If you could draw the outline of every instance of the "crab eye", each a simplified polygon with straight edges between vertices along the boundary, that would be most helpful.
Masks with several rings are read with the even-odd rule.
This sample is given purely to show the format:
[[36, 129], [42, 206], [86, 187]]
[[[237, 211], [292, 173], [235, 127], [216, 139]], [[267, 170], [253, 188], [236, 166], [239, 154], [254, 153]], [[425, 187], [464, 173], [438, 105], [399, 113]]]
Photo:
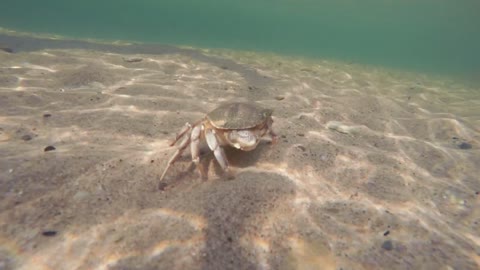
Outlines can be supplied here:
[[248, 147], [256, 145], [257, 139], [254, 133], [250, 131], [244, 130], [240, 130], [238, 131], [234, 131], [230, 132], [229, 137], [230, 141], [235, 145], [236, 145], [240, 146], [236, 148], [239, 148]]
[[237, 131], [238, 138], [243, 139], [241, 140], [246, 140], [250, 141], [250, 140], [254, 139], [254, 137], [252, 133], [248, 131]]

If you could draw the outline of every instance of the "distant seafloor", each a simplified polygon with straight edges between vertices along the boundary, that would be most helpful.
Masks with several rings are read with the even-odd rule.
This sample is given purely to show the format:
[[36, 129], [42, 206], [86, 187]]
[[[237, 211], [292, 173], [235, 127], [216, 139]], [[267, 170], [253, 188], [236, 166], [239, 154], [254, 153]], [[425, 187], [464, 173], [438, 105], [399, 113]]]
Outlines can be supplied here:
[[4, 0], [0, 9], [0, 26], [21, 31], [57, 34], [74, 38], [90, 38], [110, 40], [121, 40], [212, 48], [226, 48], [245, 51], [270, 52], [292, 56], [309, 57], [402, 69], [414, 72], [427, 73], [457, 78], [480, 85], [480, 26], [480, 2], [476, 0], [366, 0], [362, 1], [350, 0], [245, 0], [241, 1], [231, 0], [173, 0], [153, 1], [145, 0], [133, 1], [127, 0], [105, 1], [86, 0], [73, 2], [56, 0], [27, 1]]

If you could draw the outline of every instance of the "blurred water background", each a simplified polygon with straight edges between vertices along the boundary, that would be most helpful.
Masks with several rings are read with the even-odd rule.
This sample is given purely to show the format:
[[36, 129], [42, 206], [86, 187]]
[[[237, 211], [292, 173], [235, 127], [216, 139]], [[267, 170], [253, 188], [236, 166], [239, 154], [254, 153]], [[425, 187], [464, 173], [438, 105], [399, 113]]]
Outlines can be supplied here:
[[480, 83], [480, 2], [476, 0], [288, 0], [163, 0], [159, 1], [147, 0], [91, 0], [75, 1], [53, 0], [36, 1], [20, 0], [3, 0], [0, 9], [0, 27], [22, 31], [57, 34], [77, 38], [91, 38], [109, 40], [122, 40], [180, 45], [262, 51], [383, 66], [462, 79], [466, 82]]

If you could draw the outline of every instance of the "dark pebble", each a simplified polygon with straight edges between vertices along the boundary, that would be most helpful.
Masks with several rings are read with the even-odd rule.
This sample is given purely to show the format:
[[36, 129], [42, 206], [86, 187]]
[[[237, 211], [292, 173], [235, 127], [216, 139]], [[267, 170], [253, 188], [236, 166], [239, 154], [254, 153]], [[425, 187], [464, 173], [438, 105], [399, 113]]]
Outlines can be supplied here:
[[297, 133], [297, 136], [303, 137], [306, 136], [302, 133]]
[[283, 96], [276, 96], [275, 99], [280, 101], [285, 99], [285, 97]]
[[386, 231], [385, 231], [383, 235], [386, 236], [390, 234], [390, 231], [388, 230]]
[[42, 116], [46, 118], [51, 117], [51, 115], [52, 114], [47, 113]]
[[25, 136], [24, 134], [21, 138], [22, 140], [27, 141], [31, 140], [32, 138], [32, 136], [27, 134]]
[[386, 240], [388, 241], [384, 241], [381, 247], [386, 250], [389, 251], [393, 249], [393, 244], [391, 240]]
[[149, 161], [152, 163], [154, 163], [154, 160]]
[[159, 190], [164, 191], [168, 185], [166, 183], [162, 182], [160, 184], [159, 182], [158, 188]]
[[14, 53], [14, 50], [11, 48], [5, 47], [7, 48], [0, 48], [0, 50], [1, 50], [8, 53]]
[[43, 230], [42, 235], [48, 237], [52, 237], [57, 235], [57, 231], [51, 230], [46, 230], [48, 231], [44, 231]]
[[221, 66], [221, 69], [227, 70], [229, 68], [226, 66]]
[[458, 137], [452, 137], [453, 140], [458, 140]]
[[44, 151], [46, 152], [55, 150], [57, 149], [53, 146], [48, 146], [46, 147], [45, 147]]
[[467, 149], [471, 149], [472, 147], [472, 145], [468, 143], [464, 142], [461, 143], [457, 146], [461, 149], [465, 149], [463, 150]]
[[306, 151], [306, 148], [304, 146], [300, 145], [299, 145], [296, 147], [303, 151]]

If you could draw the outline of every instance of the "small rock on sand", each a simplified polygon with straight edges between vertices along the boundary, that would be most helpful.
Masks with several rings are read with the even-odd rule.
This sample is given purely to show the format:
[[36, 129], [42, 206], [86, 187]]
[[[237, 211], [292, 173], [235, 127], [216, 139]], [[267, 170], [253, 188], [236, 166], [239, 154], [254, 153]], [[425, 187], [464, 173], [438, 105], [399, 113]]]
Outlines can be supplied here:
[[464, 150], [469, 149], [473, 148], [472, 147], [472, 145], [466, 142], [463, 142], [459, 144], [458, 145], [459, 148]]
[[388, 240], [384, 241], [381, 247], [385, 250], [389, 251], [393, 249], [393, 244], [391, 240]]
[[76, 201], [80, 201], [84, 199], [89, 197], [90, 195], [90, 193], [89, 192], [80, 190], [81, 191], [76, 192], [74, 196], [73, 197], [74, 200]]
[[352, 133], [353, 129], [353, 127], [346, 125], [341, 122], [335, 121], [329, 121], [326, 125], [327, 128], [344, 134], [348, 134]]

